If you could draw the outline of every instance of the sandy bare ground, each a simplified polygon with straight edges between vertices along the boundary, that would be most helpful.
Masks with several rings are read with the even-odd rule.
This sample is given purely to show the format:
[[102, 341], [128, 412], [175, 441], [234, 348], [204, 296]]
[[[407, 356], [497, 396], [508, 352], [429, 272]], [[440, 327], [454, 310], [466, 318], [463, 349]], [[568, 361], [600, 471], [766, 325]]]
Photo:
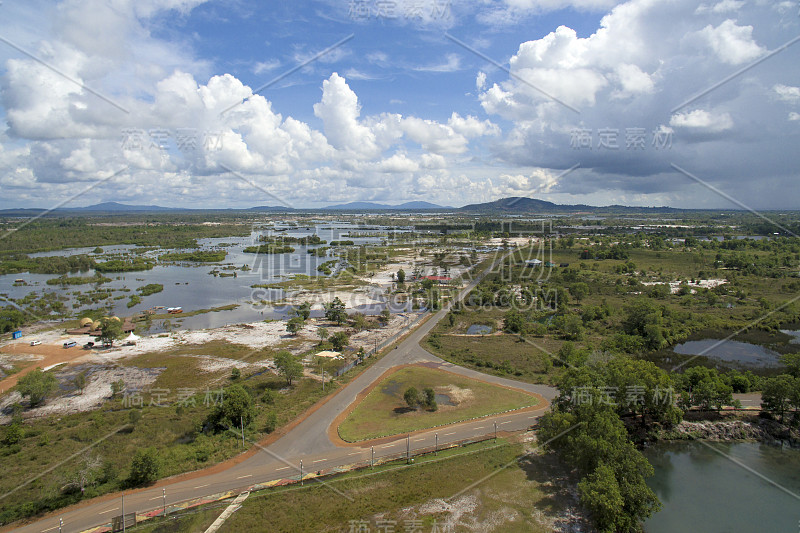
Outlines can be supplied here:
[[[700, 280], [696, 280], [693, 282], [689, 281], [685, 283], [689, 288], [692, 293], [696, 292], [696, 289], [700, 288], [705, 289], [712, 289], [718, 286], [728, 283], [728, 280], [724, 279], [704, 279]], [[672, 281], [670, 282], [642, 282], [643, 285], [648, 286], [667, 284], [669, 285], [671, 294], [676, 294], [679, 292], [682, 282], [678, 281]]]
[[305, 302], [311, 303], [311, 309], [316, 310], [322, 310], [324, 304], [329, 303], [338, 297], [344, 304], [346, 308], [351, 309], [361, 306], [386, 303], [387, 294], [385, 289], [378, 287], [363, 287], [352, 291], [338, 290], [310, 291], [305, 290], [291, 291], [284, 297], [283, 302], [290, 305], [298, 305]]
[[[350, 334], [351, 346], [356, 349], [363, 347], [367, 350], [400, 331], [411, 320], [403, 315], [394, 315], [387, 326], [355, 333], [348, 325], [337, 326], [322, 318], [312, 318], [296, 336], [288, 334], [285, 321], [262, 322], [232, 325], [220, 328], [189, 331], [180, 331], [140, 338], [133, 346], [116, 344], [113, 348], [85, 350], [79, 346], [91, 339], [87, 336], [71, 336], [52, 331], [36, 336], [42, 345], [30, 346], [32, 337], [10, 342], [0, 347], [0, 367], [10, 368], [17, 361], [34, 361], [28, 367], [0, 382], [0, 393], [10, 391], [20, 377], [38, 367], [49, 368], [60, 363], [68, 363], [55, 371], [56, 376], [65, 391], [42, 406], [25, 412], [25, 418], [64, 414], [97, 409], [110, 397], [112, 382], [122, 379], [129, 390], [145, 390], [154, 383], [162, 369], [121, 366], [121, 361], [143, 354], [167, 352], [183, 346], [202, 346], [215, 340], [246, 346], [255, 350], [284, 347], [295, 354], [306, 352], [320, 342], [319, 329], [324, 326], [331, 335], [341, 330]], [[199, 372], [211, 374], [228, 371], [234, 367], [243, 370], [273, 366], [269, 359], [253, 363], [236, 359], [202, 354], [184, 354], [179, 356], [196, 360]], [[9, 422], [10, 405], [23, 401], [18, 392], [12, 391], [0, 397], [0, 424]], [[82, 394], [71, 386], [72, 379], [80, 372], [86, 372], [87, 384]], [[78, 341], [79, 347], [65, 349], [62, 344], [72, 340]]]
[[[24, 411], [24, 418], [37, 418], [52, 415], [61, 415], [91, 410], [101, 407], [111, 396], [111, 383], [120, 379], [124, 381], [128, 390], [142, 390], [154, 383], [160, 373], [160, 369], [144, 369], [133, 367], [118, 367], [110, 369], [86, 365], [79, 365], [56, 374], [60, 382], [68, 383], [81, 371], [87, 370], [87, 384], [82, 394], [77, 389], [47, 401], [44, 405]], [[4, 411], [13, 404], [23, 400], [16, 390], [0, 399], [0, 412]], [[0, 425], [10, 421], [10, 415], [0, 415]]]

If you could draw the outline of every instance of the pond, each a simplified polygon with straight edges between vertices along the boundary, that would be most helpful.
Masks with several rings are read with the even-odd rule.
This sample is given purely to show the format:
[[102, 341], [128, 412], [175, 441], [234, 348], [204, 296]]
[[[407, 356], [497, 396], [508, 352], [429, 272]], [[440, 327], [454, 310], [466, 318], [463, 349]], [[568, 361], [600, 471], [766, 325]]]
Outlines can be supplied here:
[[676, 442], [661, 442], [643, 451], [655, 470], [655, 475], [647, 481], [661, 501], [664, 508], [645, 522], [645, 532], [652, 533], [687, 531], [717, 532], [762, 531], [796, 532], [800, 521], [800, 450], [749, 442], [726, 443]]
[[699, 355], [744, 366], [761, 367], [775, 367], [780, 366], [780, 354], [763, 346], [732, 340], [723, 341], [719, 339], [703, 339], [690, 341], [674, 346], [673, 351], [678, 354], [693, 355]]
[[473, 324], [467, 330], [467, 334], [472, 335], [483, 335], [492, 333], [493, 329], [492, 327], [487, 325]]

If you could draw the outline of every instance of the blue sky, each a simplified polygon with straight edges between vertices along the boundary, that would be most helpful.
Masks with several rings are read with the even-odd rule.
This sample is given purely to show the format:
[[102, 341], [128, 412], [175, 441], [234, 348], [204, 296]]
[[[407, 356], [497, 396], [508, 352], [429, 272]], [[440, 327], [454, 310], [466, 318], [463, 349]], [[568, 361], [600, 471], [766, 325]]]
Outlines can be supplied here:
[[[198, 207], [245, 207], [257, 204], [313, 207], [358, 200], [398, 203], [417, 199], [456, 206], [510, 196], [529, 196], [561, 203], [668, 205], [678, 207], [797, 208], [800, 128], [800, 43], [800, 8], [796, 1], [697, 0], [511, 0], [470, 2], [455, 0], [380, 0], [300, 3], [184, 0], [36, 0], [0, 5], [0, 118], [0, 184], [5, 192], [0, 207], [80, 206], [106, 201]], [[289, 75], [284, 75], [324, 49], [352, 35], [347, 42]], [[283, 75], [279, 81], [254, 94], [254, 90]]]

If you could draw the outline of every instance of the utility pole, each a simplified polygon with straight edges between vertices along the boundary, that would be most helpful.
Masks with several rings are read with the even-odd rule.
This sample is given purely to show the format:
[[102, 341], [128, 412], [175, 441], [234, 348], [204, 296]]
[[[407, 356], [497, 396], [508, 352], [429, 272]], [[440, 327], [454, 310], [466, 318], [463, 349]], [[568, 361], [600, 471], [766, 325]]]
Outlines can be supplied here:
[[303, 480], [303, 463], [301, 458], [300, 463], [300, 479], [301, 485], [302, 487], [304, 483]]
[[371, 449], [371, 469], [374, 469], [374, 446], [372, 446]]
[[410, 464], [410, 435], [407, 435], [407, 464]]
[[438, 455], [438, 433], [435, 433], [435, 455]]
[[63, 532], [62, 531], [63, 523], [63, 518], [59, 518], [59, 533]]
[[163, 514], [166, 518], [166, 499], [165, 488], [162, 488], [163, 506]]
[[494, 439], [496, 442], [497, 438], [497, 423], [495, 420], [494, 425]]

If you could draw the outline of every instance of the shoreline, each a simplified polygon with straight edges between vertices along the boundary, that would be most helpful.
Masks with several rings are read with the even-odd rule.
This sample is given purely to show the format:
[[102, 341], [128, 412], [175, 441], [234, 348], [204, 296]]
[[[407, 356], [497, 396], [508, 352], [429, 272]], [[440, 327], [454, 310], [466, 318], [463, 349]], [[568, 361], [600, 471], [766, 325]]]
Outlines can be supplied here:
[[645, 447], [660, 442], [676, 442], [681, 441], [704, 440], [715, 442], [740, 442], [744, 441], [757, 442], [795, 449], [800, 449], [800, 429], [791, 427], [769, 418], [763, 418], [757, 415], [750, 415], [745, 418], [741, 416], [726, 417], [729, 419], [684, 421], [669, 429], [659, 429], [643, 443]]

